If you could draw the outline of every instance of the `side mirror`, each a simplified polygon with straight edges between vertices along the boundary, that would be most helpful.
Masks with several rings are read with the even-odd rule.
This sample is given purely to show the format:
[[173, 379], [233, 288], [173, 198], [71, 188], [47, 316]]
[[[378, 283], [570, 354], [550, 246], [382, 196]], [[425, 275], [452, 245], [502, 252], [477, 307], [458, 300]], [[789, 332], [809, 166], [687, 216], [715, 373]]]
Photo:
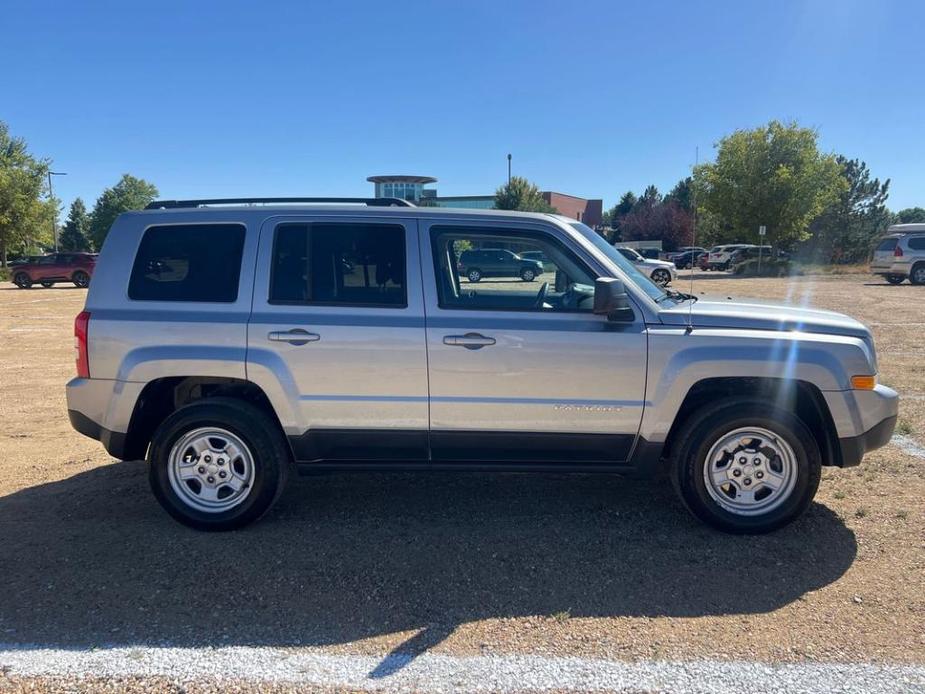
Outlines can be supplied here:
[[593, 305], [593, 313], [600, 315], [606, 315], [609, 321], [618, 322], [631, 322], [634, 318], [634, 313], [622, 281], [615, 278], [598, 278], [595, 282], [595, 287]]

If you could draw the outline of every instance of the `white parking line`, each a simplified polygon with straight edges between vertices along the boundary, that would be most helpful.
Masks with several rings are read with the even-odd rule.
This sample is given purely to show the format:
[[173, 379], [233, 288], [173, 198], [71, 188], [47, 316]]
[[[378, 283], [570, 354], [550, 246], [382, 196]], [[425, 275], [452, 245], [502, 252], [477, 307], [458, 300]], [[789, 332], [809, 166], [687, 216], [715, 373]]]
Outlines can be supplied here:
[[85, 650], [6, 647], [0, 649], [0, 669], [13, 676], [108, 677], [164, 677], [177, 681], [228, 681], [290, 683], [295, 685], [377, 691], [532, 691], [555, 690], [592, 691], [659, 691], [710, 694], [737, 694], [741, 692], [831, 692], [877, 694], [904, 692], [925, 692], [925, 667], [852, 663], [765, 663], [734, 661], [624, 661], [508, 655], [463, 657], [426, 654], [417, 657], [394, 655], [383, 658], [264, 647], [176, 648], [125, 647]]

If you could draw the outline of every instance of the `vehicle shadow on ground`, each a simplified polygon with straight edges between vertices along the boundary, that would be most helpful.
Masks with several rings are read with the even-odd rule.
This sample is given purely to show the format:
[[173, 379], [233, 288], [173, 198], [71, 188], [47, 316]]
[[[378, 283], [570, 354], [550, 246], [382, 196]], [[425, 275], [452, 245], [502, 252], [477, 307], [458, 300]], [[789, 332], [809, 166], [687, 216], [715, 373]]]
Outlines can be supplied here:
[[215, 534], [197, 532], [176, 524], [160, 510], [147, 488], [144, 462], [108, 465], [0, 498], [0, 642], [67, 647], [152, 644], [177, 645], [330, 645], [414, 629], [417, 633], [395, 650], [371, 676], [383, 676], [444, 639], [459, 625], [481, 619], [569, 613], [573, 617], [686, 617], [770, 612], [839, 579], [851, 565], [858, 551], [854, 535], [832, 511], [817, 503], [794, 525], [765, 537], [737, 537], [718, 533], [690, 519], [675, 500], [668, 483], [631, 481], [612, 476], [471, 474], [410, 474], [332, 475], [297, 479], [267, 518], [243, 531]]

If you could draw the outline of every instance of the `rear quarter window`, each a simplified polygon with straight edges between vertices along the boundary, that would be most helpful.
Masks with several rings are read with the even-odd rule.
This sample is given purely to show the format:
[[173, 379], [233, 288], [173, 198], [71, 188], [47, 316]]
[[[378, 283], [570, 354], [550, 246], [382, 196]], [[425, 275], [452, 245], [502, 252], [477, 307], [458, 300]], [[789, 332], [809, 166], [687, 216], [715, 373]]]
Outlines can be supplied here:
[[876, 249], [878, 251], [890, 251], [894, 250], [899, 240], [895, 237], [885, 239], [879, 243]]
[[166, 225], [149, 227], [144, 233], [133, 265], [128, 292], [130, 299], [146, 301], [233, 302], [237, 299], [245, 232], [245, 226], [238, 224], [196, 224], [192, 225]]

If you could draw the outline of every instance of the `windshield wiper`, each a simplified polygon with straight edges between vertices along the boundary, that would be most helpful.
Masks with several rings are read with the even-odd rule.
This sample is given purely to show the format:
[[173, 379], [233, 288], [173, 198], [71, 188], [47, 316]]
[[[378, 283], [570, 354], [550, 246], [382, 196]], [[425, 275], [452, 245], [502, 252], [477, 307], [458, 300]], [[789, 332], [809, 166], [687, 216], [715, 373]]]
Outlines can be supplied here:
[[683, 301], [690, 300], [695, 303], [698, 299], [697, 296], [690, 294], [673, 290], [665, 290], [665, 297], [673, 299], [677, 301]]

